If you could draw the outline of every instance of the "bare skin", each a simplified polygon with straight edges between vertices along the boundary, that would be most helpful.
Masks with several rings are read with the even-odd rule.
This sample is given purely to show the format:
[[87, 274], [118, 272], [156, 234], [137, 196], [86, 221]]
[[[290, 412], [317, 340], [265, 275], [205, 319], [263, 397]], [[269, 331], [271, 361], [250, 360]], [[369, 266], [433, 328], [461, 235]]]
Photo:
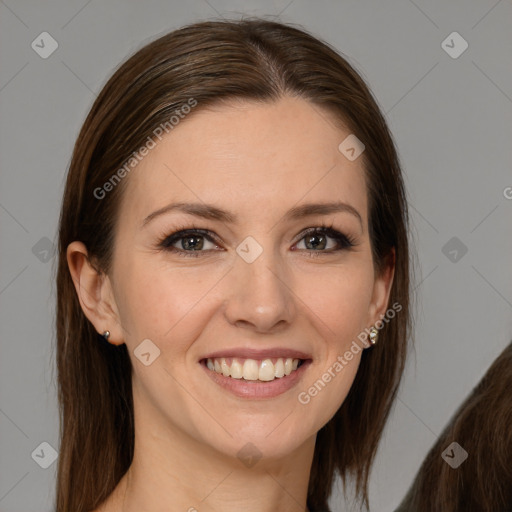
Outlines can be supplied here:
[[[135, 420], [135, 453], [133, 463], [113, 493], [95, 512], [220, 511], [250, 510], [254, 512], [306, 510], [307, 489], [317, 433], [341, 406], [355, 378], [362, 350], [306, 405], [298, 400], [299, 393], [308, 390], [365, 329], [373, 325], [386, 312], [394, 271], [393, 261], [381, 275], [375, 275], [368, 231], [367, 193], [361, 158], [349, 162], [337, 147], [350, 133], [335, 126], [327, 113], [300, 99], [286, 97], [273, 104], [239, 102], [194, 112], [163, 139], [125, 179], [129, 180], [117, 226], [112, 273], [100, 276], [87, 261], [87, 248], [78, 240], [68, 247], [68, 262], [84, 312], [100, 334], [109, 329], [111, 344], [127, 344], [132, 361]], [[297, 349], [310, 355], [311, 361], [293, 387], [275, 397], [260, 399], [242, 398], [219, 386], [200, 362], [210, 351], [238, 348], [266, 349], [274, 347]], [[176, 210], [156, 216], [141, 227], [146, 216], [173, 202], [207, 203], [231, 212], [238, 222], [202, 218]], [[193, 251], [182, 238], [172, 244], [190, 257], [157, 247], [160, 240], [184, 228], [208, 230], [214, 241], [199, 237]], [[304, 204], [342, 202], [353, 208], [292, 219], [284, 216], [290, 209]], [[161, 354], [146, 367], [133, 352], [147, 338], [159, 349]], [[250, 235], [263, 250], [250, 264], [235, 249]], [[353, 240], [350, 248], [328, 235], [303, 233], [324, 224]], [[244, 446], [255, 446], [260, 459], [250, 467], [237, 455]]]

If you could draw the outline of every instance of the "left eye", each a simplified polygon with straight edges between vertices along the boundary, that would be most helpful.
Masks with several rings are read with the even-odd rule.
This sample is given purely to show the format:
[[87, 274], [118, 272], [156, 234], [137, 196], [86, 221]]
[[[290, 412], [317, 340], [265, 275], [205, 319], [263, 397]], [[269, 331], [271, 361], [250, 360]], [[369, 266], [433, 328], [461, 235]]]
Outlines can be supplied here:
[[[304, 240], [304, 249], [316, 251], [321, 250], [321, 252], [330, 252], [351, 246], [353, 245], [346, 236], [334, 230], [325, 228], [317, 228], [307, 232], [299, 242], [299, 244]], [[329, 246], [328, 239], [333, 241]]]

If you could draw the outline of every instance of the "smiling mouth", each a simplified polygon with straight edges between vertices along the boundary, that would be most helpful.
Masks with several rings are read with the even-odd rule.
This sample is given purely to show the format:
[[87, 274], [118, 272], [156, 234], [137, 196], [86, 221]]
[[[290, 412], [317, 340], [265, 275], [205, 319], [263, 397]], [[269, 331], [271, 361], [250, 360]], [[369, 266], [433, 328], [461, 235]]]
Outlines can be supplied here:
[[211, 358], [203, 359], [202, 363], [211, 371], [224, 376], [244, 381], [263, 382], [268, 382], [285, 377], [293, 373], [304, 364], [305, 360], [296, 358], [268, 358], [263, 360], [221, 357], [223, 358]]

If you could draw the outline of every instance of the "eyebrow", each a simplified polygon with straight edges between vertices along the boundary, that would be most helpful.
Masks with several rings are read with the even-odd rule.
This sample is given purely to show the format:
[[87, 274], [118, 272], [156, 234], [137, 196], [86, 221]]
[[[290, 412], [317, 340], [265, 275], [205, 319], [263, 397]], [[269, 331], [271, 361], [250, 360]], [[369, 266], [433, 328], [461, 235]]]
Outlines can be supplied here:
[[[172, 203], [157, 210], [146, 217], [142, 222], [141, 229], [149, 223], [153, 219], [164, 214], [174, 211], [178, 211], [202, 218], [221, 221], [226, 223], [237, 224], [237, 218], [234, 214], [210, 204], [200, 203], [187, 203], [180, 202], [176, 203]], [[326, 215], [341, 212], [345, 212], [357, 217], [362, 228], [363, 226], [362, 217], [354, 207], [347, 203], [340, 202], [318, 203], [311, 203], [305, 204], [291, 208], [284, 216], [284, 220], [296, 220], [315, 215]]]

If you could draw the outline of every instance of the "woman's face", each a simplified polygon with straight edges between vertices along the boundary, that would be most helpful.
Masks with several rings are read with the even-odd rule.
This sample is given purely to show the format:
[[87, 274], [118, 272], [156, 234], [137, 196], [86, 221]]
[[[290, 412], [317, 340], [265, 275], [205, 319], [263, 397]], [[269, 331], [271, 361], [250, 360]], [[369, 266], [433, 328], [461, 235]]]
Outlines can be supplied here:
[[[343, 402], [356, 375], [362, 352], [355, 353], [349, 362], [344, 356], [360, 333], [379, 319], [387, 304], [392, 272], [375, 278], [368, 231], [367, 196], [361, 157], [350, 162], [337, 147], [350, 133], [336, 128], [330, 115], [302, 99], [285, 98], [276, 103], [242, 102], [196, 111], [164, 137], [130, 174], [119, 214], [111, 276], [112, 309], [120, 325], [110, 323], [111, 339], [126, 343], [132, 360], [136, 426], [161, 438], [178, 438], [233, 457], [242, 449], [265, 457], [279, 457], [300, 449], [331, 418]], [[337, 203], [339, 208], [306, 207]], [[327, 225], [332, 231], [310, 232]], [[294, 370], [293, 358], [304, 361]], [[170, 238], [176, 232], [186, 229], [190, 232]], [[188, 206], [169, 208], [174, 203]]]

